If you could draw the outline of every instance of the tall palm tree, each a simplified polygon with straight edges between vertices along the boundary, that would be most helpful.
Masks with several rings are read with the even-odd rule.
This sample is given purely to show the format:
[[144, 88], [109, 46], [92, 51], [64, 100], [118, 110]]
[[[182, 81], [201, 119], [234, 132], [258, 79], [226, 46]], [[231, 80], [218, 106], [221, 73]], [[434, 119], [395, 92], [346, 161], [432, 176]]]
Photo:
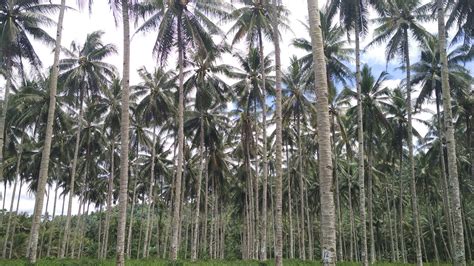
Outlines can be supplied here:
[[[233, 11], [230, 15], [235, 21], [229, 32], [235, 33], [232, 42], [233, 45], [245, 37], [249, 46], [258, 47], [260, 58], [264, 58], [264, 47], [263, 42], [265, 37], [272, 41], [279, 37], [279, 32], [275, 25], [280, 25], [280, 27], [285, 27], [285, 15], [289, 12], [280, 4], [272, 3], [268, 0], [248, 0], [243, 2], [244, 6]], [[260, 101], [262, 104], [262, 119], [263, 153], [262, 157], [263, 163], [263, 174], [262, 217], [260, 225], [261, 239], [261, 247], [259, 253], [260, 260], [266, 260], [267, 254], [267, 194], [268, 172], [267, 133], [266, 135], [267, 125], [267, 114], [265, 83], [266, 79], [265, 76], [266, 72], [263, 63], [260, 66], [260, 87], [262, 94]], [[259, 214], [259, 208], [257, 203], [256, 213]], [[258, 193], [258, 181], [256, 185]], [[258, 234], [256, 241], [259, 241]]]
[[[377, 79], [373, 75], [371, 69], [368, 65], [364, 65], [361, 72], [361, 89], [363, 117], [366, 117], [363, 122], [363, 127], [365, 136], [364, 141], [367, 159], [367, 190], [368, 202], [367, 206], [370, 236], [370, 244], [375, 246], [373, 213], [373, 188], [372, 184], [373, 176], [373, 171], [374, 145], [377, 145], [374, 137], [381, 134], [383, 127], [387, 128], [388, 124], [384, 112], [383, 108], [385, 104], [384, 101], [388, 99], [388, 88], [384, 87], [384, 83], [388, 78], [388, 72], [382, 72]], [[346, 89], [343, 91], [344, 97], [349, 97], [356, 100], [358, 96], [353, 90]], [[348, 114], [351, 117], [355, 117], [359, 106], [349, 107]], [[359, 125], [357, 124], [357, 130], [359, 130]]]
[[[453, 210], [454, 242], [454, 256], [453, 261], [455, 265], [465, 265], [465, 248], [461, 204], [459, 183], [457, 165], [456, 146], [456, 142], [454, 134], [453, 119], [451, 104], [451, 93], [449, 81], [449, 69], [446, 45], [446, 29], [444, 20], [445, 12], [444, 1], [437, 0], [437, 9], [439, 44], [441, 67], [441, 78], [443, 101], [444, 124], [446, 132], [446, 140], [448, 163], [448, 170], [451, 186], [451, 209]], [[474, 16], [467, 14], [468, 18], [466, 25], [462, 27], [465, 32], [465, 39], [468, 39], [474, 35], [474, 27], [468, 23], [473, 22]], [[465, 11], [457, 18], [459, 22], [462, 21], [462, 16], [466, 15]], [[471, 12], [474, 5], [471, 2]], [[454, 13], [460, 11], [455, 9]], [[464, 5], [467, 6], [466, 2]]]
[[[444, 139], [444, 129], [442, 125], [441, 113], [440, 109], [442, 102], [442, 96], [441, 67], [440, 69], [441, 62], [437, 37], [433, 36], [423, 44], [420, 59], [420, 61], [412, 65], [413, 75], [412, 84], [421, 84], [421, 91], [416, 101], [417, 109], [433, 95], [435, 95], [437, 128], [440, 138]], [[461, 45], [453, 48], [446, 57], [448, 57], [449, 79], [450, 87], [457, 88], [466, 88], [470, 86], [470, 76], [467, 69], [461, 63], [473, 56], [468, 53], [469, 46]], [[451, 209], [449, 206], [449, 193], [445, 162], [445, 151], [443, 147], [439, 151], [439, 155], [441, 170], [441, 182], [443, 190], [443, 205], [448, 232], [450, 246], [452, 249], [453, 241], [453, 233]], [[443, 142], [439, 141], [438, 144], [443, 146]]]
[[36, 0], [21, 1], [17, 0], [12, 1], [2, 0], [0, 7], [0, 38], [1, 42], [0, 47], [0, 62], [5, 70], [3, 74], [6, 80], [5, 91], [2, 111], [0, 115], [0, 181], [3, 180], [2, 168], [5, 124], [9, 94], [12, 84], [14, 65], [19, 66], [18, 72], [23, 73], [22, 64], [22, 59], [26, 59], [33, 67], [34, 69], [39, 70], [42, 65], [41, 61], [36, 52], [31, 39], [36, 39], [52, 45], [55, 41], [42, 27], [54, 25], [54, 21], [47, 16], [59, 10], [61, 6], [53, 4], [43, 4]]
[[399, 0], [387, 1], [385, 9], [385, 16], [375, 19], [378, 26], [374, 31], [374, 38], [369, 45], [380, 44], [388, 41], [386, 49], [386, 58], [388, 62], [396, 56], [400, 57], [405, 69], [406, 73], [407, 109], [408, 129], [408, 136], [407, 143], [409, 151], [409, 174], [411, 182], [411, 197], [413, 213], [416, 242], [416, 259], [418, 265], [422, 265], [421, 234], [420, 231], [418, 206], [416, 194], [416, 186], [414, 165], [412, 124], [411, 77], [411, 72], [409, 44], [411, 38], [420, 41], [427, 39], [427, 33], [419, 21], [427, 20], [430, 16], [423, 13], [424, 9], [420, 7], [420, 1], [416, 0], [403, 1]]
[[[281, 58], [280, 39], [280, 35], [276, 33], [273, 37], [275, 56], [275, 91], [276, 97], [275, 101], [276, 108], [275, 112], [276, 128], [275, 130], [276, 134], [276, 159], [275, 163], [276, 167], [275, 188], [276, 192], [275, 201], [276, 214], [275, 220], [276, 228], [274, 238], [276, 238], [275, 251], [275, 265], [279, 266], [283, 266], [283, 219], [282, 214], [283, 182], [282, 159], [282, 82]], [[278, 7], [278, 0], [272, 0], [273, 8], [273, 12], [272, 25], [274, 32], [279, 32], [279, 22], [278, 18], [281, 14], [277, 13]], [[266, 230], [262, 242], [265, 249], [266, 245]], [[264, 207], [266, 203], [266, 185], [264, 191], [265, 196]], [[262, 257], [262, 258], [266, 260], [266, 248]], [[264, 223], [266, 222], [266, 212], [264, 218], [265, 218]], [[266, 223], [263, 228], [267, 228]]]
[[171, 260], [176, 260], [178, 253], [178, 243], [179, 227], [181, 219], [180, 209], [181, 203], [181, 183], [183, 167], [184, 135], [183, 129], [184, 119], [184, 68], [186, 65], [186, 50], [191, 49], [195, 49], [195, 51], [205, 58], [209, 51], [214, 50], [216, 47], [212, 39], [211, 35], [220, 33], [220, 29], [205, 15], [222, 15], [225, 13], [219, 0], [201, 1], [197, 1], [191, 5], [188, 1], [177, 0], [174, 0], [164, 3], [160, 1], [149, 3], [139, 10], [139, 14], [147, 19], [136, 31], [149, 31], [155, 28], [159, 28], [157, 40], [153, 49], [154, 55], [159, 59], [162, 64], [166, 62], [174, 46], [177, 46], [178, 60], [178, 142], [176, 177], [174, 184], [174, 201], [173, 218], [170, 256]]
[[[36, 66], [40, 61], [34, 51], [32, 45], [29, 41], [26, 32], [39, 37], [53, 43], [53, 39], [48, 34], [38, 27], [41, 24], [46, 23], [51, 24], [51, 20], [47, 18], [44, 14], [59, 8], [59, 14], [55, 44], [55, 49], [50, 82], [50, 98], [44, 145], [41, 159], [39, 175], [39, 183], [33, 216], [33, 220], [30, 235], [30, 242], [27, 251], [27, 255], [30, 263], [36, 263], [36, 253], [40, 226], [40, 222], [49, 163], [52, 138], [52, 134], [55, 106], [56, 108], [56, 93], [58, 73], [58, 66], [62, 34], [62, 26], [65, 9], [65, 0], [62, 0], [60, 6], [50, 4], [48, 9], [37, 8], [40, 1], [30, 0], [32, 1], [4, 1], [2, 7], [7, 7], [9, 12], [6, 12], [5, 17], [8, 19], [2, 28], [11, 30], [5, 37], [10, 37], [8, 43], [21, 44], [22, 50], [27, 51], [29, 55], [26, 57]], [[4, 122], [5, 116], [0, 117], [0, 158], [0, 164], [2, 160]], [[20, 15], [23, 11], [25, 17], [19, 21], [10, 20], [12, 11], [18, 12], [16, 16]], [[11, 77], [7, 79], [7, 86], [5, 94], [4, 111], [7, 105], [9, 81], [11, 86]], [[12, 30], [24, 23], [22, 28], [27, 30], [23, 31]], [[0, 166], [0, 181], [2, 178], [2, 167]], [[31, 24], [31, 18], [36, 21]], [[5, 24], [15, 22], [9, 26]], [[31, 16], [35, 13], [40, 13], [35, 16]], [[7, 62], [7, 69], [9, 68], [8, 61]], [[28, 46], [28, 50], [23, 48]], [[15, 34], [21, 33], [15, 37]], [[9, 74], [11, 75], [11, 69]]]
[[148, 72], [146, 68], [139, 69], [139, 75], [143, 81], [139, 85], [132, 87], [141, 93], [145, 93], [145, 97], [141, 100], [137, 106], [137, 113], [145, 122], [149, 126], [153, 127], [152, 139], [151, 164], [148, 195], [147, 214], [144, 243], [143, 248], [143, 256], [146, 257], [148, 246], [148, 239], [150, 228], [151, 207], [153, 196], [153, 189], [155, 180], [154, 173], [155, 175], [156, 139], [156, 134], [155, 130], [157, 125], [163, 124], [164, 120], [168, 117], [174, 114], [172, 95], [170, 94], [170, 90], [175, 88], [176, 80], [176, 76], [173, 71], [168, 71], [158, 68], [152, 73]]
[[60, 60], [58, 67], [61, 72], [59, 78], [63, 83], [66, 96], [73, 97], [73, 101], [80, 101], [77, 105], [79, 110], [77, 128], [75, 139], [74, 157], [72, 162], [71, 171], [71, 179], [67, 213], [64, 233], [59, 257], [63, 258], [69, 235], [69, 228], [71, 220], [72, 203], [75, 190], [75, 179], [77, 171], [78, 160], [84, 111], [84, 102], [87, 96], [98, 95], [101, 88], [115, 76], [116, 70], [114, 66], [103, 61], [107, 57], [117, 52], [116, 46], [109, 44], [103, 44], [101, 38], [105, 32], [97, 31], [87, 35], [85, 42], [82, 46], [78, 45], [74, 42], [71, 44], [72, 50], [71, 57]]
[[[366, 220], [366, 209], [364, 167], [364, 146], [363, 123], [362, 97], [361, 90], [361, 80], [360, 55], [361, 51], [360, 46], [360, 37], [366, 35], [368, 31], [368, 9], [372, 5], [380, 14], [386, 1], [371, 0], [367, 1], [355, 0], [331, 0], [328, 5], [328, 16], [332, 17], [339, 11], [340, 20], [342, 25], [348, 34], [354, 33], [355, 43], [355, 77], [358, 96], [358, 106], [359, 106], [357, 119], [358, 123], [358, 166], [360, 205], [360, 211], [362, 230], [362, 242], [361, 259], [364, 266], [368, 265], [367, 235]], [[371, 245], [371, 262], [375, 262], [375, 247]]]
[[326, 66], [322, 33], [320, 26], [320, 17], [317, 0], [308, 0], [308, 11], [310, 22], [310, 34], [312, 42], [315, 77], [316, 102], [317, 118], [319, 165], [320, 192], [321, 202], [321, 248], [323, 263], [326, 265], [335, 265], [336, 261], [336, 243], [335, 208], [332, 188], [333, 184], [332, 175], [332, 157], [330, 135], [329, 108], [328, 103], [328, 88]]

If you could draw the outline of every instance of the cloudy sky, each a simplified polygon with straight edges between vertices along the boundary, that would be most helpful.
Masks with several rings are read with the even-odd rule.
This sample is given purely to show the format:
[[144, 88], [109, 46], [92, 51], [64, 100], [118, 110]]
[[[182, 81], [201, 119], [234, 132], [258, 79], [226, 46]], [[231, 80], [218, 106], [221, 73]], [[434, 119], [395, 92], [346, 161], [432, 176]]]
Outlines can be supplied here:
[[[69, 10], [65, 13], [63, 39], [62, 45], [68, 47], [72, 41], [82, 44], [88, 33], [99, 30], [106, 32], [103, 37], [104, 43], [112, 43], [116, 45], [119, 51], [118, 55], [112, 56], [107, 60], [116, 66], [121, 73], [122, 63], [122, 28], [115, 25], [114, 18], [106, 0], [96, 0], [92, 8], [91, 15], [86, 11]], [[291, 46], [291, 40], [296, 37], [302, 37], [309, 38], [305, 28], [301, 25], [300, 21], [307, 21], [307, 9], [306, 0], [282, 0], [290, 12], [289, 19], [291, 31], [283, 32], [282, 55], [283, 70], [288, 66], [290, 56], [295, 55], [299, 56], [303, 53]], [[152, 49], [156, 36], [153, 31], [145, 35], [141, 33], [134, 34], [131, 45], [131, 85], [139, 82], [136, 70], [144, 65], [151, 71], [156, 64], [156, 60], [152, 57]], [[372, 68], [375, 76], [388, 67], [391, 80], [385, 85], [392, 87], [397, 86], [403, 77], [403, 73], [395, 68], [400, 64], [396, 61], [386, 65], [383, 45], [371, 48], [362, 54], [362, 61], [369, 64]], [[34, 198], [32, 194], [27, 192], [24, 186], [21, 197], [20, 212], [27, 212], [31, 213], [34, 207]], [[52, 49], [38, 43], [38, 52], [45, 66], [51, 65], [53, 61]], [[416, 63], [420, 49], [416, 44], [412, 44], [411, 51], [411, 61]], [[374, 26], [370, 26], [368, 35], [363, 41], [361, 47], [365, 47], [371, 38]], [[12, 188], [7, 188], [5, 207], [9, 208]], [[436, 23], [426, 23], [425, 27], [431, 32], [437, 32]], [[419, 123], [414, 126], [424, 135], [426, 128]], [[61, 213], [62, 197], [58, 201], [57, 213]], [[268, 52], [273, 50], [273, 46], [269, 43], [265, 46]], [[78, 204], [76, 200], [73, 207], [73, 213], [77, 213]], [[55, 27], [48, 30], [51, 36], [55, 36]], [[432, 115], [427, 114], [417, 116], [426, 119]], [[51, 214], [53, 207], [51, 202], [47, 208]], [[67, 0], [67, 4], [74, 6], [75, 1]], [[319, 4], [321, 8], [327, 3], [320, 0]], [[174, 59], [170, 59], [170, 66], [174, 66]], [[370, 17], [374, 17], [376, 13], [372, 12]], [[416, 90], [412, 96], [417, 97]], [[135, 27], [132, 23], [132, 34]], [[228, 24], [222, 26], [228, 29]], [[239, 48], [244, 50], [244, 45]], [[56, 0], [52, 3], [60, 3]], [[52, 194], [55, 189], [51, 188]]]

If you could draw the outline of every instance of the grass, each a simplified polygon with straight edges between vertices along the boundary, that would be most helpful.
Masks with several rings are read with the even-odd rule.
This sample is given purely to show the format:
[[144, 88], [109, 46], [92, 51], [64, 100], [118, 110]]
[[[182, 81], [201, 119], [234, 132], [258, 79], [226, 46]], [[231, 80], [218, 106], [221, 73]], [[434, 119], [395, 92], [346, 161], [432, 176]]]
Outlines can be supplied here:
[[[233, 261], [221, 260], [199, 261], [195, 262], [185, 261], [179, 261], [174, 263], [164, 260], [152, 259], [142, 260], [127, 260], [126, 265], [135, 266], [212, 266], [269, 266], [274, 265], [274, 261], [261, 262], [257, 261], [239, 261], [237, 260]], [[77, 260], [67, 259], [61, 259], [51, 258], [49, 259], [44, 259], [40, 260], [35, 264], [38, 266], [93, 266], [111, 266], [115, 265], [115, 260], [101, 260], [86, 258]], [[285, 260], [284, 265], [292, 266], [321, 265], [319, 262], [315, 261]], [[25, 260], [0, 260], [0, 265], [5, 266], [22, 266], [31, 265]], [[415, 265], [413, 264], [389, 263], [380, 262], [373, 265], [380, 266]], [[356, 266], [360, 265], [359, 263], [346, 262], [337, 264], [341, 266]], [[446, 266], [451, 264], [424, 263], [425, 266]]]

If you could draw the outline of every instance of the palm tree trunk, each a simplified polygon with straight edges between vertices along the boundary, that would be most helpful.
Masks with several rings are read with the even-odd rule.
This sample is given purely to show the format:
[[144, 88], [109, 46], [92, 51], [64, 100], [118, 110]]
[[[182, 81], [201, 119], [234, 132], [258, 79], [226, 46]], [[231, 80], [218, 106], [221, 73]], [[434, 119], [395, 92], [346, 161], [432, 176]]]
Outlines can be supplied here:
[[290, 250], [290, 259], [294, 259], [294, 242], [293, 225], [293, 221], [292, 208], [293, 210], [292, 203], [292, 195], [291, 191], [292, 187], [291, 176], [291, 169], [290, 165], [289, 156], [288, 141], [286, 144], [286, 157], [287, 165], [288, 185], [288, 208], [289, 214], [288, 212], [289, 220], [289, 224]]
[[310, 210], [309, 206], [307, 190], [305, 188], [305, 200], [306, 204], [305, 209], [306, 219], [308, 234], [307, 232], [308, 238], [308, 258], [311, 262], [313, 260], [313, 256], [314, 252], [313, 247], [313, 242], [312, 225], [310, 215]]
[[448, 63], [446, 49], [446, 32], [444, 20], [444, 12], [443, 1], [437, 0], [439, 47], [441, 63], [441, 72], [443, 99], [444, 122], [446, 131], [446, 141], [448, 160], [448, 167], [450, 182], [451, 200], [451, 204], [454, 232], [454, 238], [453, 259], [454, 265], [466, 265], [465, 254], [465, 249], [463, 229], [461, 209], [461, 197], [460, 193], [456, 155], [456, 143], [454, 135], [453, 120], [451, 105], [451, 99], [449, 83], [449, 76]]
[[372, 132], [370, 124], [369, 127], [368, 132], [367, 149], [367, 194], [368, 198], [367, 200], [368, 218], [369, 224], [370, 246], [370, 260], [371, 264], [374, 264], [376, 260], [375, 239], [374, 232], [373, 209], [373, 189], [372, 180], [373, 182], [372, 173], [372, 159], [373, 161], [372, 152]]
[[[59, 186], [57, 185], [55, 189], [55, 193], [54, 197], [53, 208], [52, 218], [51, 227], [54, 227], [54, 223], [56, 208], [57, 201], [57, 197]], [[52, 228], [50, 228], [48, 244], [47, 248], [47, 252], [46, 256], [49, 257], [50, 257], [51, 246], [52, 242], [52, 237], [53, 235]]]
[[99, 228], [98, 227], [98, 232], [97, 243], [98, 241], [97, 248], [97, 259], [99, 259], [101, 258], [101, 254], [102, 242], [101, 244], [102, 238], [102, 218], [103, 214], [102, 209], [103, 211], [103, 206], [101, 203], [99, 206], [98, 218], [99, 218], [98, 224]]
[[15, 216], [13, 220], [13, 226], [12, 231], [11, 242], [8, 259], [11, 259], [12, 257], [13, 250], [14, 246], [14, 242], [15, 238], [16, 227], [18, 223], [18, 217], [19, 205], [21, 196], [21, 192], [23, 183], [23, 180], [20, 180], [18, 196], [17, 197], [17, 201], [15, 213]]
[[179, 18], [177, 28], [178, 36], [177, 45], [178, 43], [179, 79], [179, 89], [178, 118], [178, 154], [175, 185], [174, 204], [173, 216], [172, 233], [170, 249], [170, 258], [173, 262], [177, 260], [178, 250], [178, 245], [179, 227], [181, 218], [180, 209], [182, 172], [183, 164], [184, 135], [183, 127], [184, 121], [184, 75], [183, 71], [184, 65], [184, 46], [182, 34], [182, 23]]
[[391, 211], [387, 187], [385, 188], [386, 200], [388, 215], [389, 224], [388, 222], [390, 236], [390, 240], [391, 258], [392, 262], [396, 261], [395, 260], [395, 255], [394, 240], [392, 228], [392, 224]]
[[83, 97], [84, 93], [82, 88], [80, 94], [80, 101], [78, 121], [78, 127], [76, 133], [76, 138], [75, 142], [74, 155], [70, 175], [71, 175], [69, 195], [66, 221], [64, 229], [64, 232], [60, 254], [59, 258], [64, 258], [66, 250], [66, 246], [68, 241], [69, 235], [69, 229], [71, 221], [72, 204], [75, 191], [76, 175], [76, 171], [77, 167], [79, 150], [81, 136], [83, 113]]
[[447, 176], [447, 172], [445, 160], [446, 157], [443, 143], [445, 138], [444, 137], [444, 129], [442, 126], [442, 121], [440, 109], [441, 102], [441, 98], [440, 94], [437, 89], [435, 93], [436, 95], [436, 103], [438, 128], [440, 152], [441, 177], [441, 181], [443, 192], [443, 209], [444, 211], [448, 234], [448, 241], [450, 253], [453, 253], [454, 240], [453, 231], [452, 217], [450, 207], [449, 191], [448, 186]]
[[331, 117], [332, 123], [331, 122], [332, 140], [333, 162], [334, 167], [333, 172], [335, 183], [336, 200], [337, 218], [337, 234], [339, 246], [338, 250], [337, 259], [339, 261], [344, 261], [343, 252], [343, 248], [344, 244], [342, 240], [342, 228], [341, 221], [342, 223], [341, 209], [340, 200], [339, 181], [339, 177], [337, 171], [338, 166], [337, 157], [336, 146], [335, 119], [336, 115], [334, 111]]
[[336, 246], [335, 213], [334, 196], [332, 190], [333, 183], [332, 180], [332, 170], [333, 172], [331, 150], [329, 112], [328, 101], [328, 86], [326, 76], [326, 65], [323, 47], [322, 35], [320, 25], [320, 20], [317, 0], [308, 0], [308, 12], [310, 20], [310, 26], [313, 54], [313, 62], [315, 62], [315, 76], [316, 82], [315, 86], [316, 94], [316, 109], [318, 118], [317, 123], [319, 150], [319, 171], [320, 185], [321, 207], [321, 247], [323, 262], [324, 265], [335, 265], [336, 261]]
[[429, 207], [428, 213], [429, 217], [430, 231], [431, 232], [433, 249], [435, 254], [435, 259], [436, 263], [439, 263], [439, 256], [436, 239], [436, 235], [435, 233], [433, 220], [432, 213], [432, 209], [430, 205]]
[[[5, 130], [6, 114], [7, 116], [9, 97], [9, 93], [12, 86], [12, 77], [13, 69], [12, 65], [13, 63], [11, 57], [7, 57], [6, 62], [6, 74], [5, 76], [6, 80], [5, 89], [2, 107], [2, 110], [0, 114], [0, 182], [4, 181], [3, 172], [3, 159], [4, 142], [5, 134], [6, 136]], [[3, 201], [3, 205], [2, 209], [4, 209], [4, 205], [6, 200], [6, 193], [4, 193]], [[3, 215], [1, 219], [0, 226], [1, 226], [3, 222]]]
[[112, 202], [114, 182], [115, 163], [114, 162], [115, 142], [113, 136], [112, 139], [110, 157], [110, 176], [108, 181], [107, 204], [107, 208], [105, 220], [103, 245], [101, 253], [101, 258], [103, 259], [107, 257], [108, 249], [108, 245], [110, 221], [112, 213]]
[[407, 263], [407, 257], [405, 245], [404, 232], [404, 227], [403, 196], [404, 192], [403, 179], [403, 171], [402, 173], [403, 165], [403, 147], [400, 141], [400, 148], [399, 146], [400, 151], [399, 168], [399, 216], [400, 234], [399, 232], [400, 239], [401, 251], [403, 263]]
[[[268, 165], [267, 142], [267, 136], [266, 129], [267, 125], [266, 118], [267, 107], [266, 106], [266, 85], [265, 83], [266, 79], [265, 72], [263, 39], [261, 29], [260, 27], [259, 32], [259, 48], [261, 64], [260, 63], [260, 68], [262, 80], [262, 102], [263, 130], [262, 134], [263, 140], [263, 166], [262, 203], [260, 228], [261, 238], [260, 256], [260, 260], [263, 261], [267, 260], [267, 194], [268, 172]], [[258, 191], [258, 185], [257, 188]], [[257, 200], [258, 203], [258, 197]]]
[[409, 153], [409, 171], [411, 183], [410, 185], [411, 191], [411, 198], [414, 223], [415, 234], [416, 240], [416, 255], [417, 265], [423, 265], [421, 243], [421, 238], [419, 222], [419, 216], [416, 189], [415, 170], [413, 148], [413, 140], [412, 117], [412, 110], [410, 78], [410, 65], [408, 41], [408, 30], [406, 29], [404, 30], [405, 40], [405, 49], [406, 53], [405, 57], [406, 63], [407, 105], [408, 123], [408, 137], [407, 141]]
[[195, 212], [194, 231], [192, 242], [191, 251], [191, 260], [196, 261], [198, 253], [197, 248], [199, 236], [199, 226], [200, 204], [201, 192], [202, 174], [204, 170], [204, 161], [205, 163], [204, 154], [204, 118], [201, 114], [200, 125], [200, 136], [199, 151], [200, 165], [199, 169], [198, 176], [196, 191], [197, 194], [196, 199], [196, 208]]
[[[58, 67], [62, 34], [62, 29], [65, 7], [65, 0], [61, 0], [61, 7], [60, 9], [57, 27], [56, 40], [54, 55], [54, 59], [50, 81], [50, 93], [48, 111], [44, 144], [40, 165], [38, 188], [37, 191], [32, 225], [30, 233], [31, 237], [31, 242], [30, 242], [27, 254], [30, 263], [36, 263], [36, 255], [38, 240], [40, 225], [41, 215], [43, 204], [45, 188], [48, 175], [48, 170], [51, 148], [53, 124], [56, 101], [57, 80], [59, 71]], [[3, 147], [3, 142], [0, 146]]]
[[[350, 252], [349, 257], [350, 261], [354, 261], [354, 255], [355, 248], [354, 242], [355, 242], [355, 229], [354, 213], [352, 205], [352, 174], [351, 167], [352, 166], [348, 165], [349, 170], [348, 181], [348, 201], [349, 209], [350, 229], [350, 248], [349, 246]], [[352, 156], [349, 156], [349, 163], [352, 162]]]
[[128, 171], [129, 165], [128, 161], [129, 157], [129, 90], [130, 68], [130, 36], [129, 13], [129, 0], [121, 1], [122, 7], [123, 37], [123, 44], [124, 48], [123, 61], [122, 92], [122, 98], [120, 130], [121, 138], [120, 171], [119, 206], [119, 217], [117, 231], [116, 262], [117, 266], [124, 266], [125, 264], [124, 252], [125, 242], [125, 232], [127, 211], [128, 191]]
[[[12, 215], [13, 213], [14, 201], [16, 193], [17, 186], [20, 179], [20, 169], [22, 154], [22, 150], [24, 150], [20, 147], [18, 155], [15, 174], [16, 178], [14, 184], [12, 194], [10, 206], [8, 218], [6, 230], [4, 238], [4, 243], [3, 247], [2, 258], [6, 259], [6, 254], [9, 238], [10, 229], [12, 221], [13, 216]], [[12, 250], [13, 246], [12, 248], [13, 238], [11, 241], [10, 247]], [[4, 196], [6, 199], [6, 194]]]
[[208, 196], [209, 188], [209, 178], [207, 168], [207, 159], [206, 162], [206, 166], [204, 167], [205, 171], [204, 173], [205, 177], [204, 200], [204, 207], [203, 228], [203, 233], [201, 246], [203, 254], [205, 254], [207, 249], [207, 239], [208, 219], [208, 208], [209, 198], [208, 200], [209, 194]]
[[133, 193], [131, 207], [131, 211], [129, 221], [128, 234], [127, 241], [126, 254], [127, 258], [130, 258], [131, 254], [131, 253], [132, 231], [134, 223], [135, 218], [134, 216], [135, 204], [137, 199], [136, 198], [136, 190], [138, 179], [137, 173], [135, 173], [134, 180], [135, 178], [134, 183], [132, 189], [133, 189]]
[[[41, 235], [40, 248], [38, 258], [41, 259], [43, 251], [44, 239], [47, 229], [47, 225], [49, 222], [49, 218], [48, 211], [50, 196], [50, 186], [48, 186], [47, 192], [46, 194], [47, 196], [45, 209], [44, 216], [45, 217], [44, 222], [44, 226], [43, 224], [44, 229]], [[41, 226], [39, 227], [41, 228]], [[39, 230], [41, 231], [41, 229]]]
[[[364, 141], [363, 118], [362, 100], [361, 83], [360, 60], [360, 44], [359, 35], [361, 31], [361, 27], [360, 20], [356, 19], [354, 36], [355, 35], [356, 78], [357, 96], [357, 111], [358, 141], [358, 165], [359, 187], [360, 215], [360, 220], [362, 232], [361, 260], [364, 266], [368, 266], [368, 250], [367, 246], [366, 207], [365, 182], [364, 171], [365, 171], [364, 160]], [[356, 4], [355, 9], [356, 14], [355, 17], [359, 18], [360, 10], [360, 6]]]
[[155, 170], [156, 144], [156, 136], [155, 131], [156, 127], [154, 125], [153, 127], [153, 135], [151, 161], [152, 159], [151, 164], [150, 174], [148, 198], [147, 210], [147, 214], [146, 225], [144, 241], [143, 250], [143, 257], [145, 258], [147, 257], [148, 243], [149, 232], [151, 229], [150, 223], [151, 217], [151, 207], [153, 200], [153, 191], [155, 179], [154, 174]]
[[299, 213], [300, 215], [300, 229], [301, 227], [300, 236], [300, 255], [301, 253], [300, 259], [305, 260], [306, 256], [305, 237], [305, 229], [304, 208], [305, 204], [304, 199], [304, 185], [303, 160], [302, 150], [301, 133], [300, 122], [301, 118], [300, 115], [297, 115], [297, 121], [298, 155], [298, 162], [299, 184], [300, 209]]

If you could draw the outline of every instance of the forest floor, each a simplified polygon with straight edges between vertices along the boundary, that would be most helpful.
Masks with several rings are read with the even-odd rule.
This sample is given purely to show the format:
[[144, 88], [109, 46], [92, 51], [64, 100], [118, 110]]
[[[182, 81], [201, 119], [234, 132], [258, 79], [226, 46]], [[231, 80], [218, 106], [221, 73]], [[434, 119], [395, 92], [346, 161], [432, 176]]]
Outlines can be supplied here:
[[[181, 261], [174, 263], [164, 260], [148, 259], [150, 260], [127, 260], [126, 265], [135, 266], [214, 266], [269, 266], [274, 265], [274, 261], [261, 262], [257, 261], [230, 261], [222, 260], [200, 261], [195, 262], [185, 261]], [[84, 265], [89, 266], [111, 266], [115, 265], [115, 260], [101, 260], [89, 259], [74, 260], [64, 259], [65, 260], [53, 259], [43, 259], [38, 261], [36, 265], [39, 266], [80, 266]], [[321, 265], [321, 262], [314, 261], [284, 260], [284, 265], [290, 266]], [[25, 260], [0, 260], [0, 265], [5, 266], [16, 266], [31, 265]], [[380, 263], [373, 264], [377, 266], [387, 266], [416, 265], [414, 264], [408, 264], [380, 262]], [[346, 262], [336, 264], [343, 266], [356, 266], [361, 265], [358, 263]], [[451, 264], [424, 263], [425, 266], [446, 266]]]

